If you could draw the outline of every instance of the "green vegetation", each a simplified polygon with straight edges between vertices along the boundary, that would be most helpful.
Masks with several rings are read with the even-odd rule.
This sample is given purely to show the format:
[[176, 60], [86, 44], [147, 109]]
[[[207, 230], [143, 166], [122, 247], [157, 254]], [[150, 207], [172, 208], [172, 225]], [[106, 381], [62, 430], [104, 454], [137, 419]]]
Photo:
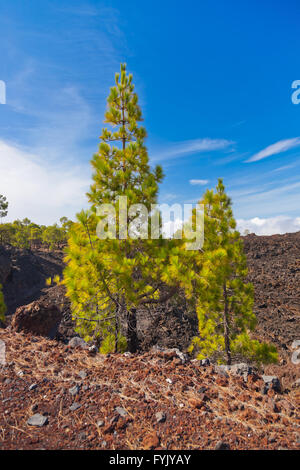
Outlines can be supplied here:
[[[127, 228], [123, 234], [119, 221], [122, 203], [120, 196], [126, 197], [128, 207], [138, 204], [143, 204], [150, 214], [152, 204], [157, 203], [158, 184], [163, 178], [162, 170], [158, 165], [153, 172], [149, 167], [147, 150], [144, 144], [146, 130], [138, 124], [142, 119], [131, 75], [127, 76], [125, 65], [121, 65], [121, 74], [116, 74], [116, 85], [111, 88], [105, 120], [114, 130], [103, 129], [99, 149], [92, 159], [93, 172], [93, 182], [88, 195], [91, 206], [90, 211], [78, 213], [77, 222], [71, 228], [66, 260], [67, 266], [64, 276], [67, 293], [72, 303], [73, 315], [77, 322], [77, 331], [86, 339], [97, 340], [101, 347], [101, 351], [122, 350], [127, 346], [132, 353], [137, 350], [138, 344], [136, 324], [136, 310], [141, 305], [148, 305], [161, 302], [175, 294], [176, 290], [165, 273], [171, 257], [172, 244], [160, 236], [157, 240], [126, 238]], [[104, 214], [97, 214], [98, 207], [104, 204], [113, 204], [116, 212], [116, 222], [115, 231], [118, 239], [102, 239], [97, 236], [96, 229]], [[140, 210], [137, 205], [134, 213], [129, 214], [126, 224], [134, 231], [134, 222]], [[120, 329], [121, 318], [127, 323], [126, 340]], [[147, 232], [150, 226], [150, 216], [146, 214], [143, 226]]]
[[9, 244], [21, 248], [31, 249], [38, 248], [45, 248], [49, 250], [62, 248], [66, 244], [68, 235], [67, 234], [72, 222], [65, 218], [61, 218], [61, 226], [56, 224], [49, 226], [39, 225], [30, 221], [28, 218], [21, 220], [17, 220], [11, 223], [4, 223], [0, 224], [0, 245]]
[[[136, 326], [138, 309], [142, 306], [150, 307], [170, 299], [185, 298], [189, 308], [197, 312], [199, 323], [199, 337], [193, 339], [190, 350], [196, 352], [199, 357], [215, 355], [220, 362], [226, 360], [230, 364], [232, 355], [240, 353], [260, 362], [276, 361], [276, 351], [274, 347], [251, 340], [247, 333], [255, 327], [255, 317], [252, 310], [253, 300], [253, 287], [243, 281], [247, 273], [246, 261], [239, 234], [235, 229], [230, 200], [226, 195], [222, 180], [218, 185], [216, 193], [208, 191], [201, 202], [205, 204], [205, 243], [202, 250], [185, 250], [187, 240], [174, 237], [166, 240], [159, 233], [156, 239], [147, 238], [150, 232], [151, 204], [157, 203], [158, 185], [163, 179], [162, 169], [158, 166], [152, 171], [149, 166], [148, 155], [144, 142], [147, 132], [139, 124], [142, 118], [131, 75], [127, 75], [125, 65], [121, 65], [121, 73], [116, 75], [115, 86], [111, 88], [104, 122], [111, 125], [112, 129], [103, 128], [99, 150], [92, 159], [93, 181], [89, 193], [90, 211], [78, 213], [76, 223], [71, 227], [66, 259], [67, 266], [64, 273], [64, 280], [78, 332], [84, 339], [97, 341], [101, 352], [121, 351], [127, 348], [134, 353], [138, 347]], [[133, 232], [140, 209], [138, 203], [148, 208], [143, 221], [144, 237], [127, 237], [128, 230]], [[128, 208], [136, 204], [134, 211], [128, 213], [124, 228], [119, 219], [125, 195]], [[97, 236], [99, 224], [103, 228], [104, 219], [107, 225], [107, 238]], [[114, 209], [112, 214], [107, 205], [107, 212], [98, 210], [105, 204], [112, 204]], [[194, 227], [196, 215], [195, 209], [189, 225]], [[121, 331], [121, 324], [127, 323], [127, 331]], [[112, 223], [114, 214], [116, 222]]]
[[205, 205], [205, 238], [203, 250], [201, 275], [205, 281], [197, 300], [197, 312], [199, 328], [199, 337], [193, 339], [190, 351], [198, 351], [198, 358], [201, 359], [213, 355], [222, 362], [225, 356], [227, 364], [231, 364], [232, 356], [239, 354], [259, 363], [271, 363], [277, 361], [277, 352], [274, 346], [252, 340], [249, 336], [249, 332], [254, 330], [256, 323], [256, 318], [253, 312], [254, 293], [252, 284], [245, 282], [247, 274], [247, 263], [243, 248], [243, 243], [236, 228], [236, 223], [233, 216], [230, 199], [225, 192], [225, 188], [220, 178], [215, 192], [207, 190], [200, 202]]
[[[127, 348], [132, 352], [138, 351], [137, 316], [140, 308], [150, 308], [170, 300], [174, 303], [184, 299], [187, 309], [197, 314], [199, 335], [191, 340], [190, 352], [197, 354], [198, 358], [212, 357], [221, 362], [231, 363], [233, 358], [242, 356], [259, 363], [270, 363], [278, 361], [275, 347], [252, 339], [251, 334], [257, 324], [253, 309], [254, 294], [252, 285], [246, 282], [247, 265], [242, 242], [232, 213], [231, 202], [220, 179], [215, 191], [207, 191], [200, 202], [204, 207], [204, 225], [205, 229], [204, 246], [200, 249], [188, 249], [187, 229], [191, 230], [196, 227], [197, 211], [193, 210], [183, 237], [176, 234], [170, 239], [164, 239], [160, 229], [153, 235], [152, 226], [153, 218], [161, 220], [161, 214], [153, 209], [153, 205], [157, 204], [159, 185], [163, 178], [163, 172], [161, 166], [151, 169], [145, 144], [146, 130], [141, 125], [142, 115], [132, 81], [132, 75], [127, 74], [125, 65], [121, 65], [121, 72], [116, 74], [115, 83], [108, 96], [105, 123], [111, 126], [102, 130], [101, 141], [98, 152], [92, 157], [93, 179], [88, 196], [90, 207], [88, 211], [80, 211], [75, 223], [62, 216], [60, 223], [49, 226], [37, 225], [26, 218], [12, 223], [0, 224], [0, 243], [13, 245], [22, 248], [44, 247], [49, 250], [62, 248], [67, 242], [63, 283], [71, 303], [73, 318], [76, 322], [76, 331], [87, 341], [92, 340], [97, 343], [101, 352], [123, 351]], [[8, 205], [5, 197], [0, 196], [0, 218], [6, 217]], [[5, 308], [3, 296], [0, 290], [0, 318], [3, 318]], [[57, 277], [46, 282], [50, 285], [62, 282]]]

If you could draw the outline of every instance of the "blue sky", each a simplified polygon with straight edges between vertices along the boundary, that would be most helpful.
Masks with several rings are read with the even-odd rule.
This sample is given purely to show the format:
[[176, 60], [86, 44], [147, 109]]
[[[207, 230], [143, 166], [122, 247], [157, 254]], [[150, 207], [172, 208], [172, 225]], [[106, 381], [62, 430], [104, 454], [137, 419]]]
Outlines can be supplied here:
[[40, 223], [53, 223], [64, 215], [71, 217], [86, 204], [85, 193], [91, 181], [90, 160], [98, 145], [108, 92], [120, 63], [125, 61], [133, 74], [148, 133], [147, 142], [151, 163], [162, 163], [166, 176], [160, 191], [160, 203], [196, 202], [207, 188], [215, 187], [218, 177], [223, 177], [228, 193], [232, 196], [234, 212], [241, 230], [247, 228], [258, 233], [270, 233], [300, 230], [300, 105], [292, 104], [292, 83], [300, 77], [300, 7], [297, 1], [256, 0], [158, 1], [116, 0], [112, 1], [20, 0], [0, 0], [0, 76], [7, 88], [6, 105], [0, 105], [0, 193], [6, 194], [10, 202], [10, 220], [27, 216]]

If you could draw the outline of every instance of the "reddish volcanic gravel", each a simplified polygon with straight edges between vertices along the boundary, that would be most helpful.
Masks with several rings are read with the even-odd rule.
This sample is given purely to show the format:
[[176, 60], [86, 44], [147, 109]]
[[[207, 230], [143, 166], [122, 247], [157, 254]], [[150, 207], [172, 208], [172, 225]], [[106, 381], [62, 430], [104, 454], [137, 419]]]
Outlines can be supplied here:
[[[6, 366], [0, 366], [0, 449], [119, 449], [214, 449], [222, 443], [229, 445], [231, 449], [300, 449], [299, 407], [300, 397], [299, 388], [282, 394], [269, 390], [266, 395], [262, 395], [263, 381], [259, 375], [250, 375], [246, 384], [241, 377], [230, 374], [226, 375], [212, 366], [204, 367], [197, 361], [183, 363], [175, 352], [152, 351], [141, 355], [118, 354], [107, 356], [97, 355], [91, 358], [86, 351], [68, 348], [61, 343], [6, 330], [0, 330], [0, 339], [6, 343]], [[35, 416], [47, 423], [40, 427], [27, 424], [30, 417]]]

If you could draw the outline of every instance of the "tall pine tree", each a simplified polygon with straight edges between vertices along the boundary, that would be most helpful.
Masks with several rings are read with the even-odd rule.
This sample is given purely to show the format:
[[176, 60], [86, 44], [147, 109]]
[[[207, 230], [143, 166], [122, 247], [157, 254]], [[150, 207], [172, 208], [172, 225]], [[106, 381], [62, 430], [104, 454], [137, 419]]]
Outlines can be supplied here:
[[[178, 254], [178, 244], [163, 239], [159, 233], [154, 240], [150, 238], [151, 205], [157, 203], [158, 185], [163, 177], [162, 169], [158, 165], [154, 170], [150, 169], [147, 151], [144, 142], [147, 133], [139, 123], [143, 120], [131, 76], [127, 74], [125, 65], [121, 65], [121, 72], [116, 74], [115, 86], [111, 87], [105, 121], [111, 128], [103, 128], [99, 150], [92, 159], [93, 181], [88, 195], [91, 206], [89, 211], [78, 214], [77, 222], [71, 227], [66, 260], [67, 264], [64, 277], [67, 293], [72, 303], [73, 316], [77, 323], [77, 331], [87, 339], [98, 339], [103, 352], [124, 348], [124, 338], [120, 329], [120, 321], [125, 318], [127, 325], [126, 337], [129, 350], [133, 352], [138, 349], [136, 309], [141, 305], [163, 302], [177, 293], [179, 281], [168, 274], [169, 260]], [[106, 204], [112, 204], [116, 217], [112, 231], [117, 236], [105, 239], [97, 235], [97, 228], [105, 215], [98, 210]], [[136, 221], [137, 214], [143, 213], [143, 208], [147, 210], [139, 237], [134, 238], [138, 223]], [[125, 200], [129, 215], [120, 224], [121, 210]], [[136, 206], [134, 211], [128, 209], [141, 203], [143, 207]]]
[[240, 354], [260, 363], [277, 362], [276, 347], [250, 338], [249, 334], [256, 327], [256, 319], [253, 309], [254, 296], [252, 284], [246, 282], [247, 270], [247, 261], [243, 249], [243, 243], [237, 230], [232, 210], [230, 198], [226, 194], [222, 179], [219, 179], [216, 191], [208, 190], [200, 202], [205, 205], [205, 239], [203, 248], [200, 289], [197, 298], [197, 310], [199, 330], [199, 336], [193, 339], [190, 351], [198, 350], [198, 357], [202, 358], [213, 355], [220, 361], [224, 360], [230, 365], [234, 355]]

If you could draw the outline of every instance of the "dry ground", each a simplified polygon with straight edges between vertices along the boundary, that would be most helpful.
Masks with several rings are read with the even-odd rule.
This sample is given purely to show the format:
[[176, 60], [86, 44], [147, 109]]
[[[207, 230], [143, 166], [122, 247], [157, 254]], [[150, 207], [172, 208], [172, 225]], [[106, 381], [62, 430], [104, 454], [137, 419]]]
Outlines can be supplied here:
[[[263, 380], [258, 376], [250, 376], [245, 384], [242, 378], [232, 375], [227, 378], [215, 370], [213, 366], [203, 367], [196, 361], [182, 363], [175, 353], [166, 353], [154, 351], [139, 355], [115, 355], [90, 357], [86, 351], [70, 349], [62, 344], [42, 338], [34, 338], [7, 330], [0, 330], [0, 339], [6, 343], [6, 366], [0, 367], [0, 449], [119, 449], [214, 449], [220, 440], [232, 449], [300, 449], [299, 406], [300, 398], [299, 389], [276, 395], [273, 390], [266, 395], [262, 395]], [[42, 427], [34, 427], [27, 424], [28, 418], [36, 413], [48, 417], [48, 424]], [[78, 393], [72, 395], [68, 390], [78, 384]], [[165, 422], [157, 422], [159, 412], [165, 414]], [[69, 410], [74, 402], [80, 405], [76, 411]], [[35, 384], [36, 388], [29, 390], [30, 386]]]

